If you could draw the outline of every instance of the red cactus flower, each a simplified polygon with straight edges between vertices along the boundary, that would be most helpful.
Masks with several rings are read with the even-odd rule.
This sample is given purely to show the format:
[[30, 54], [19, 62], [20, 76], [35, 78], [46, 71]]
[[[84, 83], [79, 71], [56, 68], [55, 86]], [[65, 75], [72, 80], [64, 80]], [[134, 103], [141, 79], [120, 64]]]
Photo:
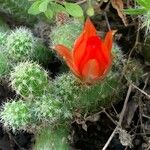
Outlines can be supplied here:
[[61, 55], [65, 60], [67, 64], [73, 73], [84, 82], [88, 84], [92, 84], [106, 76], [106, 75], [110, 68], [112, 63], [111, 51], [112, 47], [112, 40], [113, 34], [112, 36], [112, 31], [109, 31], [106, 35], [104, 41], [100, 39], [98, 35], [96, 34], [96, 30], [90, 19], [87, 19], [84, 26], [83, 30], [79, 37], [76, 40], [72, 51], [63, 45], [59, 45], [59, 44], [55, 46], [55, 49], [59, 55]]

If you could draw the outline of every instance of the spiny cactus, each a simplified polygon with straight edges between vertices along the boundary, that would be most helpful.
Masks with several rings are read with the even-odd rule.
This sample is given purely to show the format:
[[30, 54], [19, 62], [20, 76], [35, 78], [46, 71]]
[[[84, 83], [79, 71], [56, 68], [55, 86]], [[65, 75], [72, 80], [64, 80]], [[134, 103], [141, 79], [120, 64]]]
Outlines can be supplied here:
[[80, 83], [71, 73], [63, 74], [57, 77], [54, 82], [54, 92], [55, 96], [59, 99], [65, 104], [65, 105], [61, 108], [66, 110], [63, 115], [67, 117], [71, 117], [71, 112], [75, 110], [75, 109], [79, 109], [83, 110], [84, 113], [86, 108], [87, 111], [97, 108], [98, 104], [104, 105], [103, 106], [108, 104], [111, 102], [115, 101], [116, 100], [112, 98], [112, 95], [119, 93], [119, 89], [118, 87], [120, 83], [118, 80], [119, 75], [115, 73], [112, 72], [111, 74], [106, 77], [106, 79], [97, 84], [92, 86], [88, 86]]
[[13, 68], [15, 69], [11, 72], [10, 79], [12, 88], [16, 91], [16, 93], [21, 95], [22, 97], [26, 98], [30, 98], [30, 99], [35, 97], [39, 97], [43, 95], [48, 90], [49, 90], [50, 85], [50, 81], [49, 81], [47, 72], [41, 67], [38, 64], [30, 62], [23, 62], [18, 65]]
[[37, 135], [35, 144], [34, 149], [35, 150], [69, 150], [69, 144], [67, 142], [68, 130], [64, 127], [58, 126], [56, 129], [46, 128], [41, 129], [40, 133], [38, 134], [40, 135]]
[[7, 35], [5, 32], [1, 32], [0, 30], [0, 47], [4, 47], [6, 43]]
[[126, 63], [124, 69], [124, 75], [130, 82], [134, 82], [138, 84], [139, 84], [139, 81], [141, 77], [142, 79], [143, 72], [143, 68], [141, 64], [136, 60], [132, 59], [129, 59]]
[[71, 102], [71, 98], [76, 98], [76, 93], [79, 89], [79, 85], [78, 87], [77, 83], [78, 85], [77, 80], [71, 73], [65, 73], [57, 77], [56, 78], [54, 81], [54, 91], [55, 95], [57, 98], [62, 100], [65, 101], [69, 99], [70, 99]]
[[21, 27], [11, 32], [7, 37], [7, 41], [6, 46], [10, 56], [13, 60], [18, 61], [16, 62], [26, 60], [30, 58], [34, 50], [34, 38], [30, 30], [26, 28]]
[[37, 121], [40, 123], [46, 123], [46, 122], [51, 124], [56, 122], [56, 120], [57, 120], [61, 117], [62, 111], [61, 106], [62, 108], [62, 103], [58, 100], [54, 98], [53, 97], [51, 94], [46, 94], [41, 97], [35, 100], [35, 102], [33, 104], [32, 110], [34, 114], [35, 118], [37, 118]]
[[126, 60], [123, 55], [123, 52], [122, 52], [120, 47], [115, 43], [113, 46], [112, 50], [113, 64], [112, 70], [113, 69], [117, 71], [122, 70], [122, 66], [123, 64]]
[[57, 99], [58, 99], [63, 103], [64, 103], [62, 107], [63, 113], [64, 111], [63, 116], [64, 118], [68, 118], [72, 117], [72, 113], [71, 112], [74, 107], [75, 103], [77, 103], [78, 95], [78, 94], [82, 87], [76, 78], [75, 76], [70, 73], [64, 73], [62, 74], [55, 79], [53, 85], [54, 85], [53, 88], [54, 92], [53, 92], [56, 98]]
[[82, 25], [81, 22], [78, 22], [74, 20], [75, 21], [71, 21], [65, 24], [63, 24], [54, 28], [52, 31], [50, 36], [52, 44], [52, 47], [57, 44], [62, 44], [68, 47], [68, 48], [72, 48], [73, 44], [75, 40], [79, 35], [82, 29]]
[[9, 69], [10, 66], [8, 58], [4, 52], [3, 51], [2, 52], [0, 47], [0, 49], [0, 78], [4, 76], [5, 74], [6, 76], [8, 72], [9, 74], [9, 71], [10, 67]]
[[44, 47], [44, 45], [40, 40], [36, 40], [33, 54], [32, 53], [32, 58], [30, 58], [34, 61], [38, 62], [40, 64], [45, 66], [46, 67], [47, 67], [52, 57], [52, 53], [48, 48], [47, 49], [45, 45]]
[[6, 129], [11, 129], [15, 132], [17, 130], [25, 130], [29, 122], [30, 122], [31, 116], [28, 105], [23, 101], [21, 100], [14, 100], [11, 102], [7, 102], [4, 104], [0, 113], [0, 122], [3, 123], [4, 127], [8, 128]]
[[123, 87], [123, 86], [119, 80], [119, 78], [120, 74], [114, 72], [110, 72], [107, 77], [98, 83], [92, 86], [87, 86], [82, 89], [79, 93], [79, 97], [78, 102], [77, 104], [79, 109], [80, 109], [82, 113], [89, 112], [89, 113], [92, 112], [97, 111], [97, 108], [100, 106], [110, 106], [111, 103], [114, 102], [118, 101], [118, 98], [121, 93], [122, 93]]
[[0, 12], [3, 12], [9, 15], [11, 15], [11, 16], [14, 20], [24, 22], [31, 23], [31, 24], [36, 21], [36, 17], [32, 16], [28, 14], [28, 10], [30, 6], [30, 2], [29, 2], [26, 0], [3, 0], [5, 1], [0, 1]]

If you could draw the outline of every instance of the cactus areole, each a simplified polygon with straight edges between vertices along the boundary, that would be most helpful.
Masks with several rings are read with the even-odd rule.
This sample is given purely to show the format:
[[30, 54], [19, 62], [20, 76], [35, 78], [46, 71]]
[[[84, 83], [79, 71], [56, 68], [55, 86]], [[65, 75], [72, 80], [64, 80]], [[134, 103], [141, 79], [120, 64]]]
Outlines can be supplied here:
[[111, 31], [107, 32], [107, 33], [104, 40], [100, 39], [100, 37], [96, 34], [96, 30], [89, 18], [88, 18], [85, 23], [83, 30], [80, 35], [76, 40], [74, 44], [73, 50], [71, 52], [66, 46], [58, 44], [59, 45], [55, 45], [55, 49], [59, 55], [61, 55], [65, 60], [71, 71], [83, 82], [87, 84], [92, 84], [104, 78], [109, 70], [111, 66], [112, 62], [111, 50], [112, 48], [112, 42], [113, 32]]

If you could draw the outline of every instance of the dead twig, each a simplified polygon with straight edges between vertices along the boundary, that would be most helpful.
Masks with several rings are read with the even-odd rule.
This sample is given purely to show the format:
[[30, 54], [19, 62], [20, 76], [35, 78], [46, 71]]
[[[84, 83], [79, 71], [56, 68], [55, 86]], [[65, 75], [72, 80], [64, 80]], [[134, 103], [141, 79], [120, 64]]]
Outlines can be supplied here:
[[139, 88], [135, 85], [132, 83], [131, 84], [132, 86], [143, 94], [149, 99], [150, 99], [150, 95], [148, 94], [143, 90]]
[[77, 4], [82, 4], [86, 2], [88, 0], [83, 0], [81, 1], [75, 3]]
[[116, 126], [116, 127], [107, 141], [102, 150], [106, 150], [109, 144], [113, 138], [116, 133], [118, 129], [118, 126]]
[[107, 15], [106, 11], [105, 13], [104, 11], [104, 15], [107, 25], [109, 32], [111, 30], [109, 22]]
[[119, 127], [120, 129], [121, 125], [124, 115], [126, 108], [129, 98], [130, 94], [132, 90], [132, 85], [129, 85], [128, 91], [126, 96], [122, 111], [121, 112], [118, 125], [116, 127], [112, 133], [104, 146], [102, 150], [106, 150], [111, 141], [118, 130]]
[[117, 122], [107, 113], [105, 108], [102, 107], [102, 110], [111, 121], [116, 125], [117, 125]]

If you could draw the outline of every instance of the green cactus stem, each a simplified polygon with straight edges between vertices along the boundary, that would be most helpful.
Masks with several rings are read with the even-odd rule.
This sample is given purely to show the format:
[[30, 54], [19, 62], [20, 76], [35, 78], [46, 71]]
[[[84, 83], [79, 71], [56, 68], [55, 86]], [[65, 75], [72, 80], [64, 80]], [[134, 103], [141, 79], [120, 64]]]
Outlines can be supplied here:
[[50, 81], [48, 77], [48, 73], [41, 67], [38, 64], [30, 62], [26, 61], [28, 62], [23, 62], [14, 67], [14, 70], [11, 72], [10, 77], [11, 84], [12, 88], [16, 91], [16, 93], [22, 96], [22, 97], [31, 99], [37, 97], [39, 97], [46, 93], [47, 89], [48, 91], [50, 87]]

